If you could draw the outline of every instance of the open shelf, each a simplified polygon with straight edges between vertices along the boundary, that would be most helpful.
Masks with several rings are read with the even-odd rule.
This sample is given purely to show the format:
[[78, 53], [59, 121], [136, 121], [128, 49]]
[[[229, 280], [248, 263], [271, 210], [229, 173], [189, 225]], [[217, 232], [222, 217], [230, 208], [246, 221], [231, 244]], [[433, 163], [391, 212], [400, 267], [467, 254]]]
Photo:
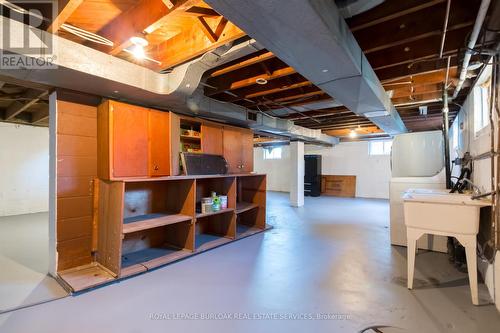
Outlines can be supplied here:
[[224, 214], [207, 215], [196, 219], [195, 228], [195, 251], [203, 251], [224, 244], [236, 238], [236, 220], [235, 215], [231, 209], [230, 213]]
[[240, 238], [246, 237], [257, 233], [262, 232], [262, 229], [252, 226], [245, 225], [240, 223], [237, 223], [237, 237]]
[[239, 214], [259, 207], [258, 204], [246, 202], [237, 202], [236, 207], [236, 213]]
[[182, 222], [189, 221], [193, 220], [191, 216], [180, 214], [170, 214], [152, 213], [142, 215], [129, 217], [124, 219], [123, 232], [125, 234], [143, 230], [162, 226]]
[[131, 275], [178, 260], [191, 254], [194, 249], [194, 226], [190, 220], [149, 229], [141, 230], [136, 232], [125, 234], [122, 243], [121, 270], [121, 277]]
[[262, 231], [266, 229], [265, 215], [266, 213], [266, 181], [265, 176], [259, 175], [249, 175], [242, 177], [238, 177], [237, 182], [237, 196], [236, 211], [237, 215], [236, 228], [236, 237], [239, 238], [245, 237]]
[[86, 289], [90, 288], [110, 282], [116, 279], [108, 270], [98, 263], [95, 262], [93, 263], [77, 267], [62, 271], [58, 273], [59, 277], [72, 289], [70, 290], [77, 292]]
[[224, 214], [224, 213], [233, 212], [234, 210], [234, 208], [225, 208], [227, 209], [222, 209], [218, 211], [215, 212], [199, 213], [196, 214], [196, 218], [201, 218], [213, 215]]
[[200, 136], [184, 135], [180, 135], [181, 139], [185, 140], [200, 141], [201, 139], [201, 137]]
[[205, 251], [212, 248], [219, 246], [232, 241], [232, 239], [221, 236], [214, 235], [210, 234], [197, 234], [195, 240], [195, 246], [198, 252], [199, 251]]
[[[173, 246], [164, 245], [164, 246], [153, 247], [147, 248], [134, 252], [122, 256], [122, 270], [131, 267], [138, 265], [143, 266], [144, 270], [153, 268], [178, 260], [191, 254], [193, 252], [182, 248], [173, 247]], [[123, 277], [123, 270], [122, 275]]]

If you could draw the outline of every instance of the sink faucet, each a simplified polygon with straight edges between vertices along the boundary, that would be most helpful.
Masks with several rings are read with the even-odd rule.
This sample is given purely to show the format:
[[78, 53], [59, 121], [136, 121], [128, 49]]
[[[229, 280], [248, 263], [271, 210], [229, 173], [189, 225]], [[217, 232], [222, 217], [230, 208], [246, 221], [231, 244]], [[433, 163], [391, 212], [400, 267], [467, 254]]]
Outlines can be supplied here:
[[480, 196], [482, 193], [481, 188], [475, 184], [470, 180], [467, 178], [463, 178], [463, 182], [464, 181], [469, 184], [470, 184], [473, 190], [473, 196]]

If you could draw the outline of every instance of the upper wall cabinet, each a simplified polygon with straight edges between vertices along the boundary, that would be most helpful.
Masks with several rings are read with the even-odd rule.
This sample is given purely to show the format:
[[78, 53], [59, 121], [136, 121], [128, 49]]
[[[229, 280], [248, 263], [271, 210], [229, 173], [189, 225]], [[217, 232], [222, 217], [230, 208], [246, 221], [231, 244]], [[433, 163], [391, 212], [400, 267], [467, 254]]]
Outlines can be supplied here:
[[232, 127], [228, 127], [224, 126], [223, 131], [223, 152], [228, 164], [228, 169], [229, 173], [247, 173], [253, 171], [253, 134], [251, 130], [247, 129]]
[[223, 130], [222, 126], [210, 123], [203, 123], [201, 127], [202, 141], [202, 149], [203, 153], [210, 154], [219, 155], [223, 155]]
[[98, 153], [99, 165], [98, 174], [101, 179], [117, 179], [131, 177], [166, 176], [170, 174], [170, 132], [169, 113], [152, 110], [145, 108], [108, 100], [101, 104], [98, 109]]

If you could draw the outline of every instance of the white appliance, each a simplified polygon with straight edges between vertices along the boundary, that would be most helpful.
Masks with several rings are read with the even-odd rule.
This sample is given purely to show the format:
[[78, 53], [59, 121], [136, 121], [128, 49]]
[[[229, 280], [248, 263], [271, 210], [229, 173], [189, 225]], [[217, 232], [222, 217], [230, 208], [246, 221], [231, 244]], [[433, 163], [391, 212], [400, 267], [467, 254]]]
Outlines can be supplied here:
[[[441, 131], [429, 131], [396, 135], [393, 140], [391, 158], [391, 163], [392, 177], [390, 183], [390, 222], [391, 244], [402, 246], [407, 246], [406, 229], [404, 221], [403, 195], [407, 190], [420, 188], [427, 189], [446, 189], [446, 182], [444, 166], [444, 146], [443, 135]], [[418, 248], [442, 252], [447, 252], [447, 238], [442, 236], [423, 235], [417, 243]]]

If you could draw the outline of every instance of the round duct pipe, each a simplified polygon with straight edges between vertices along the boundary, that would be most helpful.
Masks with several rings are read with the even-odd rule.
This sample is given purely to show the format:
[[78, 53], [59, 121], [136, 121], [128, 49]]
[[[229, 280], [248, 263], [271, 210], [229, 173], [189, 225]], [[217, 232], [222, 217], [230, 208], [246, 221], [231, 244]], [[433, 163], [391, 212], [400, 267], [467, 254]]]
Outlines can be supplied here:
[[340, 12], [344, 18], [349, 18], [362, 13], [369, 10], [378, 5], [379, 5], [386, 0], [334, 0]]

